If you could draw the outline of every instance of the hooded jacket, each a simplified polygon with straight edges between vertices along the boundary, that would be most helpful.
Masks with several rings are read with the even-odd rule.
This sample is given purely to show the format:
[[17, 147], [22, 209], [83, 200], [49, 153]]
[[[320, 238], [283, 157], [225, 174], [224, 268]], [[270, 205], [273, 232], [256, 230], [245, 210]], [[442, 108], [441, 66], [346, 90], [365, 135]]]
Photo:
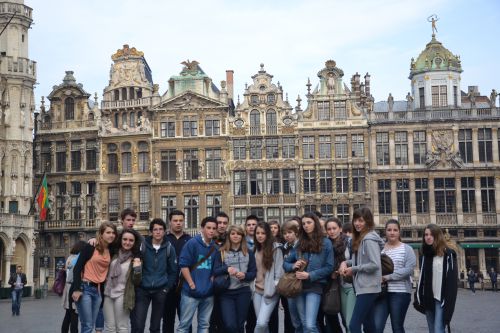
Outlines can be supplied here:
[[[280, 278], [284, 275], [283, 262], [283, 255], [280, 243], [274, 242], [273, 245], [273, 262], [271, 268], [265, 272], [264, 281], [264, 290], [263, 294], [265, 303], [268, 304], [273, 300], [273, 297], [278, 295], [276, 290], [276, 286], [278, 283]], [[253, 290], [255, 287], [253, 284]]]
[[170, 243], [165, 237], [163, 239], [159, 249], [157, 251], [152, 244], [152, 237], [150, 235], [144, 239], [142, 252], [143, 256], [142, 275], [141, 288], [150, 290], [162, 288], [168, 290], [172, 288], [176, 280], [177, 266], [177, 261], [174, 247]]
[[222, 262], [221, 251], [219, 251], [215, 257], [214, 270], [214, 276], [218, 276], [228, 274], [228, 267], [234, 267], [240, 272], [245, 273], [245, 279], [240, 280], [233, 276], [230, 276], [230, 285], [227, 289], [232, 290], [238, 289], [250, 286], [250, 282], [254, 280], [256, 275], [256, 265], [254, 253], [249, 249], [247, 255], [244, 255], [241, 249], [235, 250], [224, 251], [224, 258]]

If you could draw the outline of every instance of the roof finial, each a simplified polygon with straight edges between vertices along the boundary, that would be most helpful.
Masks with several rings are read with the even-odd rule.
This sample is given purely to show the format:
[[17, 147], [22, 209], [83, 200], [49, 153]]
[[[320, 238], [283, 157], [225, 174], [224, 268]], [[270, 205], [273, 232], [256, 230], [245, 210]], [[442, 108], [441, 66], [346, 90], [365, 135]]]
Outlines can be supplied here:
[[435, 34], [438, 30], [437, 31], [436, 23], [439, 19], [436, 14], [431, 14], [427, 19], [428, 22], [431, 22], [432, 34], [432, 38], [435, 38]]
[[308, 92], [307, 96], [311, 95], [310, 94], [312, 83], [311, 85], [310, 79], [309, 77], [306, 85], [307, 87], [307, 92]]
[[261, 63], [260, 66], [260, 72], [265, 72], [264, 67], [264, 63]]
[[96, 105], [98, 102], [98, 96], [96, 91], [95, 93], [94, 98]]

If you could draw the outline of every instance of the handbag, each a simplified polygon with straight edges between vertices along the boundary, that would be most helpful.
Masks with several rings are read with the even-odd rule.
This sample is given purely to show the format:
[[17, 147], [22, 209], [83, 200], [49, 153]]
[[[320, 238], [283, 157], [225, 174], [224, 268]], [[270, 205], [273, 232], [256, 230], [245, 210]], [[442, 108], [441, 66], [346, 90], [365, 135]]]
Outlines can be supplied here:
[[321, 305], [323, 312], [329, 315], [333, 315], [338, 314], [341, 310], [340, 286], [339, 279], [331, 279], [324, 291], [321, 300]]
[[53, 285], [52, 291], [61, 296], [63, 295], [64, 289], [66, 282], [66, 271], [63, 269], [62, 269], [58, 271], [55, 281]]
[[382, 300], [383, 299], [387, 296], [388, 292], [388, 286], [387, 282], [383, 282], [381, 285], [381, 291], [378, 295], [376, 301]]
[[[277, 293], [287, 298], [293, 298], [299, 295], [302, 291], [302, 283], [304, 282], [296, 277], [296, 270], [286, 273], [280, 278], [276, 287]], [[307, 263], [306, 265], [299, 271], [303, 271], [307, 267]]]
[[[213, 284], [214, 292], [217, 295], [222, 293], [228, 289], [230, 285], [230, 278], [229, 274], [222, 274], [224, 275], [215, 276], [213, 280]], [[221, 255], [221, 262], [224, 263], [224, 252], [222, 249], [220, 253]]]
[[381, 253], [381, 262], [382, 276], [385, 276], [393, 273], [394, 271], [394, 265], [392, 260], [387, 254], [383, 253]]
[[[190, 272], [191, 272], [204, 262], [211, 256], [215, 249], [215, 246], [212, 246], [206, 256], [202, 258], [192, 266], [189, 268]], [[176, 286], [176, 291], [179, 295], [180, 294], [182, 290], [183, 284], [185, 281], [185, 279], [182, 273], [180, 273], [179, 281], [177, 287]]]

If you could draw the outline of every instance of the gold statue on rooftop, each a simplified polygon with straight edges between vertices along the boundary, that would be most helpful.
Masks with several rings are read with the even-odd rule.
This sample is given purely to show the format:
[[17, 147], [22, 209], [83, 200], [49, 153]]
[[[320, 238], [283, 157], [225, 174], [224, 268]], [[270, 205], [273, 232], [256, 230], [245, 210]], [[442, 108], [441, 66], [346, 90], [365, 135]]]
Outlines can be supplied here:
[[435, 33], [438, 31], [436, 25], [436, 23], [439, 19], [436, 14], [431, 14], [427, 19], [428, 22], [431, 22], [432, 32], [432, 37], [435, 37]]

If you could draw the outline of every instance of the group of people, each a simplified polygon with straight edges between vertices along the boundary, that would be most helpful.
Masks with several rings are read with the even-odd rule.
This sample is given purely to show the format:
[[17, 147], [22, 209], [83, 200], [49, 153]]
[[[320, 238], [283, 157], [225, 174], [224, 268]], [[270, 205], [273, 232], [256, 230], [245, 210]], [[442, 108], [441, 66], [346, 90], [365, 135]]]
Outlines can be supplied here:
[[[476, 291], [475, 286], [476, 282], [480, 284], [481, 290], [485, 291], [485, 286], [484, 277], [483, 273], [480, 271], [476, 273], [472, 268], [469, 268], [467, 275], [467, 280], [469, 287], [474, 295]], [[492, 291], [497, 291], [497, 273], [492, 266], [488, 272], [488, 274], [490, 279]], [[461, 281], [465, 281], [465, 274], [463, 270], [460, 274]]]
[[[136, 213], [126, 208], [121, 215], [123, 229], [119, 234], [114, 224], [105, 222], [100, 227], [94, 240], [76, 243], [66, 264], [67, 277], [63, 300], [66, 311], [61, 332], [77, 332], [79, 319], [82, 333], [89, 333], [104, 328], [106, 332], [144, 332], [148, 309], [151, 303], [149, 332], [173, 332], [176, 314], [179, 322], [175, 332], [185, 333], [193, 331], [193, 318], [197, 312], [197, 332], [278, 332], [280, 323], [278, 313], [280, 303], [284, 311], [284, 332], [363, 332], [383, 332], [389, 315], [393, 332], [404, 332], [404, 320], [411, 301], [412, 278], [416, 260], [412, 247], [401, 242], [399, 222], [390, 219], [385, 226], [385, 243], [376, 231], [372, 213], [367, 207], [354, 211], [352, 222], [343, 224], [336, 218], [322, 220], [319, 214], [309, 213], [293, 218], [281, 225], [277, 221], [263, 222], [253, 215], [248, 216], [243, 226], [230, 224], [228, 215], [222, 212], [215, 216], [202, 219], [200, 233], [192, 237], [184, 232], [184, 212], [175, 210], [170, 213], [168, 225], [160, 218], [152, 219], [149, 226], [150, 236], [143, 237], [133, 229]], [[440, 227], [431, 224], [426, 227], [422, 242], [421, 274], [414, 300], [414, 307], [426, 315], [430, 332], [442, 333], [451, 320], [457, 292], [457, 274], [456, 253], [447, 245]], [[323, 313], [322, 302], [325, 288], [333, 281], [338, 282], [341, 306], [338, 314]], [[300, 293], [288, 298], [278, 293], [277, 286], [284, 273], [291, 273], [302, 285]], [[394, 269], [390, 274], [382, 275], [381, 257], [383, 253], [392, 259]]]

